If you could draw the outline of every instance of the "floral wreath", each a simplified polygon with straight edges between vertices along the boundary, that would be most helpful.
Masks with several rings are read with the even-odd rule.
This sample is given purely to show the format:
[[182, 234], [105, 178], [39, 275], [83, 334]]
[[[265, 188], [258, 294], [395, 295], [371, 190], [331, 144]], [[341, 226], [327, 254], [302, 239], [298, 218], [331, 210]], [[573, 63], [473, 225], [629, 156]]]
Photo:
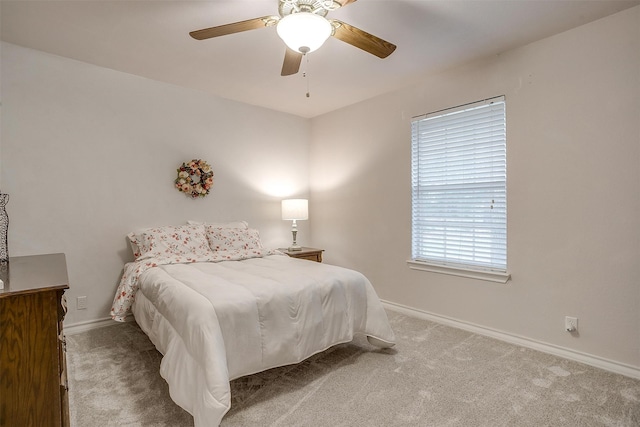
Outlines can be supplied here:
[[184, 162], [177, 170], [177, 177], [174, 182], [176, 187], [179, 191], [184, 193], [192, 198], [204, 197], [208, 195], [213, 183], [213, 178], [214, 174], [210, 165], [205, 161], [198, 159], [194, 159], [188, 162]]

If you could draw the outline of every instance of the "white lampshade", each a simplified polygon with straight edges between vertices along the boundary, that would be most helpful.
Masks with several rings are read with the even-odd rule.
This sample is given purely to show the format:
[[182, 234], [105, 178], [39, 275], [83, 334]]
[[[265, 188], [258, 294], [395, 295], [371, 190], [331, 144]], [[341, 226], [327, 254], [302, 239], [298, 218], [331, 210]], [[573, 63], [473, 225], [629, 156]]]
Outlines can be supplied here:
[[278, 21], [276, 30], [279, 36], [289, 48], [297, 52], [306, 53], [314, 51], [320, 47], [332, 33], [332, 27], [328, 20], [321, 16], [308, 12], [299, 12], [285, 16]]
[[282, 200], [282, 220], [308, 220], [308, 199], [289, 199], [287, 200]]

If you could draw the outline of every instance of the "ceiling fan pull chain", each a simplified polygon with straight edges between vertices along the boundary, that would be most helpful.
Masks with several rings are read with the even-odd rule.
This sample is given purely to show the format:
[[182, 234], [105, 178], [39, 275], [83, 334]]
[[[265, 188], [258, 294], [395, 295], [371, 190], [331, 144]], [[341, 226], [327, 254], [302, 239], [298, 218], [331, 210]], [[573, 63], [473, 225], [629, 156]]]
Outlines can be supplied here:
[[[310, 85], [311, 87], [311, 79], [310, 77], [306, 77], [307, 81], [307, 97], [308, 99], [311, 95], [310, 96], [311, 91], [309, 88]], [[310, 68], [309, 65], [309, 55], [305, 55], [307, 59], [307, 68], [305, 72], [306, 75], [308, 73]]]
[[305, 54], [306, 64], [305, 63], [306, 68], [305, 73], [304, 71], [303, 76], [306, 80], [307, 88], [306, 97], [309, 98], [310, 96], [310, 91], [309, 86], [310, 88], [309, 78], [307, 75], [309, 68], [309, 61], [308, 56], [309, 55]]

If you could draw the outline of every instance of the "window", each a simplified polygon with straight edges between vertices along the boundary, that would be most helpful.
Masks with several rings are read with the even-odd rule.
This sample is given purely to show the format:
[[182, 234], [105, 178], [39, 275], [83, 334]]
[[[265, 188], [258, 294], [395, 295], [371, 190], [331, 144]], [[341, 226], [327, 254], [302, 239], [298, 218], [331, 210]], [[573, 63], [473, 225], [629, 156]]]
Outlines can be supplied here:
[[508, 280], [507, 270], [506, 187], [506, 118], [504, 97], [498, 97], [417, 117], [412, 120], [412, 258], [409, 264], [412, 268], [469, 276], [504, 282]]

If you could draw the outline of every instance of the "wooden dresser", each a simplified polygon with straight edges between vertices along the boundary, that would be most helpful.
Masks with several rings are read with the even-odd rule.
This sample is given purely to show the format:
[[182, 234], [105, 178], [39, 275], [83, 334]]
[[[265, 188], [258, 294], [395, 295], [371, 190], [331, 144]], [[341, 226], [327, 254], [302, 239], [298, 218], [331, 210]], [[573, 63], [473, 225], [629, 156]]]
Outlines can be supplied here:
[[11, 257], [8, 264], [0, 264], [0, 278], [5, 283], [0, 291], [0, 427], [68, 427], [69, 423], [65, 346], [63, 332], [63, 320], [66, 310], [65, 289], [69, 288], [65, 254], [49, 254], [31, 256]]

